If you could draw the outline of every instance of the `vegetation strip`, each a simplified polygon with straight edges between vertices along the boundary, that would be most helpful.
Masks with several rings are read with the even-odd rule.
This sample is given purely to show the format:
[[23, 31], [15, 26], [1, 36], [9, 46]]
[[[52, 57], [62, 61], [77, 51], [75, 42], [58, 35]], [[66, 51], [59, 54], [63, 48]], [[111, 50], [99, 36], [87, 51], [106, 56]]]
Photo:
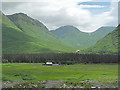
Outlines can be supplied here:
[[50, 66], [45, 66], [40, 63], [4, 63], [6, 64], [2, 64], [3, 74], [2, 72], [3, 79], [3, 83], [15, 81], [28, 82], [35, 82], [33, 83], [40, 81], [38, 82], [47, 81], [64, 81], [64, 83], [66, 86], [67, 87], [71, 86], [72, 87], [78, 86], [85, 87], [102, 87], [101, 85], [105, 84], [108, 87], [119, 87], [117, 86], [118, 82], [118, 65], [116, 64], [82, 64], [68, 65]]

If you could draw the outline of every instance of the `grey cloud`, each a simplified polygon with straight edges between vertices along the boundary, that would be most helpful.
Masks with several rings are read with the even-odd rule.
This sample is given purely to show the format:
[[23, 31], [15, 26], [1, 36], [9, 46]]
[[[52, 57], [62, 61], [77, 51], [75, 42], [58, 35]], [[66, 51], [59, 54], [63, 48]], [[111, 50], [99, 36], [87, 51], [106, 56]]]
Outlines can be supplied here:
[[7, 10], [14, 9], [20, 5], [25, 3], [23, 2], [2, 2], [2, 9], [6, 11]]
[[[28, 16], [30, 16], [35, 19], [37, 19], [43, 23], [50, 29], [54, 29], [61, 26], [66, 25], [72, 25], [78, 27], [79, 27], [80, 30], [83, 29], [83, 31], [93, 31], [97, 28], [94, 29], [92, 25], [96, 25], [96, 23], [98, 23], [98, 27], [100, 27], [100, 25], [114, 25], [110, 22], [105, 21], [104, 20], [105, 24], [100, 24], [103, 22], [102, 19], [110, 16], [115, 16], [116, 11], [112, 12], [111, 13], [111, 14], [105, 17], [104, 18], [104, 14], [103, 17], [98, 17], [97, 16], [98, 20], [102, 20], [98, 22], [94, 16], [90, 12], [80, 8], [78, 6], [74, 6], [74, 4], [72, 4], [73, 6], [70, 5], [66, 6], [67, 5], [61, 2], [62, 6], [62, 8], [59, 4], [60, 1], [55, 3], [55, 1], [53, 0], [50, 1], [49, 0], [46, 2], [3, 2], [3, 7], [2, 11], [6, 14], [10, 14], [21, 12], [28, 14]], [[111, 21], [115, 24], [116, 20]], [[54, 4], [52, 6], [52, 1], [53, 1]], [[68, 13], [68, 11], [66, 11], [69, 9], [70, 9]], [[73, 13], [73, 15], [69, 15], [72, 13]], [[55, 4], [57, 3], [58, 5]], [[73, 9], [70, 8], [75, 8]]]

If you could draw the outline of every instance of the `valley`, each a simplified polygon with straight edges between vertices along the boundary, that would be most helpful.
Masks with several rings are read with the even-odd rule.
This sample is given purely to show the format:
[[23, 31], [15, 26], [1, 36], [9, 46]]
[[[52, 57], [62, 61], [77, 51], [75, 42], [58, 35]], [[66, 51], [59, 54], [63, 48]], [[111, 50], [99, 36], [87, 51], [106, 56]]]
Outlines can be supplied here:
[[[119, 43], [118, 40], [120, 36], [118, 32], [120, 29], [120, 24], [116, 27], [112, 26], [103, 26], [99, 28], [94, 32], [90, 33], [82, 32], [77, 27], [69, 25], [62, 26], [54, 30], [50, 30], [41, 22], [23, 13], [17, 13], [10, 15], [6, 15], [3, 13], [1, 13], [2, 19], [0, 23], [2, 23], [2, 64], [1, 63], [2, 69], [2, 80], [3, 88], [118, 88], [118, 57], [119, 53], [118, 48]], [[44, 65], [47, 61], [54, 64], [58, 64], [58, 66], [48, 66]]]

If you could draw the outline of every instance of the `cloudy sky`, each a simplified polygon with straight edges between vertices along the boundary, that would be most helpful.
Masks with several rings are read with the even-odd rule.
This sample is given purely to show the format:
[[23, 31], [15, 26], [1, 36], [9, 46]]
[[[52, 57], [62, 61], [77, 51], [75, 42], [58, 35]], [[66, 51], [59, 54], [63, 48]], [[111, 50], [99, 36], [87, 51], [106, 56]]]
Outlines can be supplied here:
[[61, 26], [67, 25], [71, 25], [77, 27], [80, 31], [87, 32], [92, 32], [102, 26], [117, 26], [118, 22], [117, 14], [118, 12], [118, 7], [117, 0], [104, 0], [104, 2], [101, 0], [35, 0], [23, 0], [25, 1], [19, 0], [3, 0], [2, 3], [2, 9], [3, 13], [8, 15], [21, 12], [26, 14], [31, 17], [38, 20], [43, 23], [47, 26], [49, 30], [53, 30]]

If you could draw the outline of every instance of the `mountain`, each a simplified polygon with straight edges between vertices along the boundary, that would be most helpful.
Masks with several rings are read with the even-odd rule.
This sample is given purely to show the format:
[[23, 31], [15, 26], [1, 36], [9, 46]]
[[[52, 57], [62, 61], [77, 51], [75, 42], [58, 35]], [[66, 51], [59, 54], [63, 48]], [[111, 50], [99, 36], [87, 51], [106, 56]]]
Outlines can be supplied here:
[[107, 35], [109, 33], [113, 31], [116, 27], [110, 26], [104, 26], [99, 28], [96, 30], [96, 31], [91, 33], [91, 39], [94, 44], [97, 43], [95, 42], [101, 39]]
[[64, 41], [70, 45], [74, 47], [80, 49], [78, 48], [82, 48], [89, 47], [88, 41], [89, 43], [88, 35], [89, 37], [88, 33], [81, 32], [80, 30], [75, 27], [71, 26], [67, 25], [69, 26], [63, 26], [53, 31], [53, 29], [51, 32]]
[[37, 20], [34, 19], [30, 17], [23, 13], [15, 13], [17, 14], [9, 15], [5, 16], [7, 15], [2, 14], [2, 32], [3, 50], [3, 54], [13, 54], [25, 53], [29, 54], [30, 53], [54, 53], [69, 52], [67, 53], [74, 51], [74, 49], [69, 46], [64, 42], [62, 41], [50, 32], [49, 31], [46, 26]]
[[120, 29], [120, 25], [118, 25], [118, 27], [113, 31], [100, 40], [93, 46], [87, 49], [86, 51], [89, 53], [101, 54], [105, 53], [103, 54], [118, 54], [118, 47], [120, 44], [118, 41], [120, 38], [120, 34], [118, 33]]
[[[22, 13], [18, 13], [11, 15], [7, 15], [7, 16], [2, 13], [1, 12], [2, 17], [2, 21], [0, 18], [0, 23], [2, 23], [2, 53], [5, 54], [17, 54], [22, 53], [31, 54], [36, 53], [34, 54], [41, 53], [68, 53], [75, 52], [76, 49], [81, 49], [90, 47], [96, 43], [96, 42], [102, 38], [107, 34], [112, 31], [114, 27], [102, 27], [97, 30], [89, 35], [88, 33], [82, 32], [78, 29], [76, 27], [70, 26], [63, 26], [55, 30], [53, 30], [50, 32], [45, 25], [37, 20], [30, 17], [26, 14]], [[97, 46], [101, 47], [103, 47], [98, 45], [93, 48], [91, 48], [87, 51], [94, 51], [96, 47], [99, 50]], [[114, 49], [110, 51], [112, 51], [116, 52], [117, 49], [112, 48]], [[110, 39], [109, 37], [108, 39]]]
[[89, 33], [82, 32], [78, 29], [75, 27], [71, 26], [67, 25], [69, 26], [63, 26], [55, 30], [51, 30], [52, 33], [67, 43], [73, 47], [77, 49], [84, 49], [89, 47], [93, 45], [99, 40], [109, 33], [110, 32], [112, 32], [115, 28], [116, 27], [112, 27], [108, 26], [102, 27], [97, 30], [96, 31], [89, 34]]
[[24, 50], [26, 53], [26, 49], [24, 48], [20, 50], [21, 47], [27, 44], [27, 42], [31, 41], [32, 37], [30, 37], [24, 34], [18, 27], [14, 25], [14, 23], [10, 20], [2, 13], [1, 12], [2, 16], [2, 52], [5, 53], [12, 53], [16, 52], [17, 54], [18, 50], [20, 52]]

